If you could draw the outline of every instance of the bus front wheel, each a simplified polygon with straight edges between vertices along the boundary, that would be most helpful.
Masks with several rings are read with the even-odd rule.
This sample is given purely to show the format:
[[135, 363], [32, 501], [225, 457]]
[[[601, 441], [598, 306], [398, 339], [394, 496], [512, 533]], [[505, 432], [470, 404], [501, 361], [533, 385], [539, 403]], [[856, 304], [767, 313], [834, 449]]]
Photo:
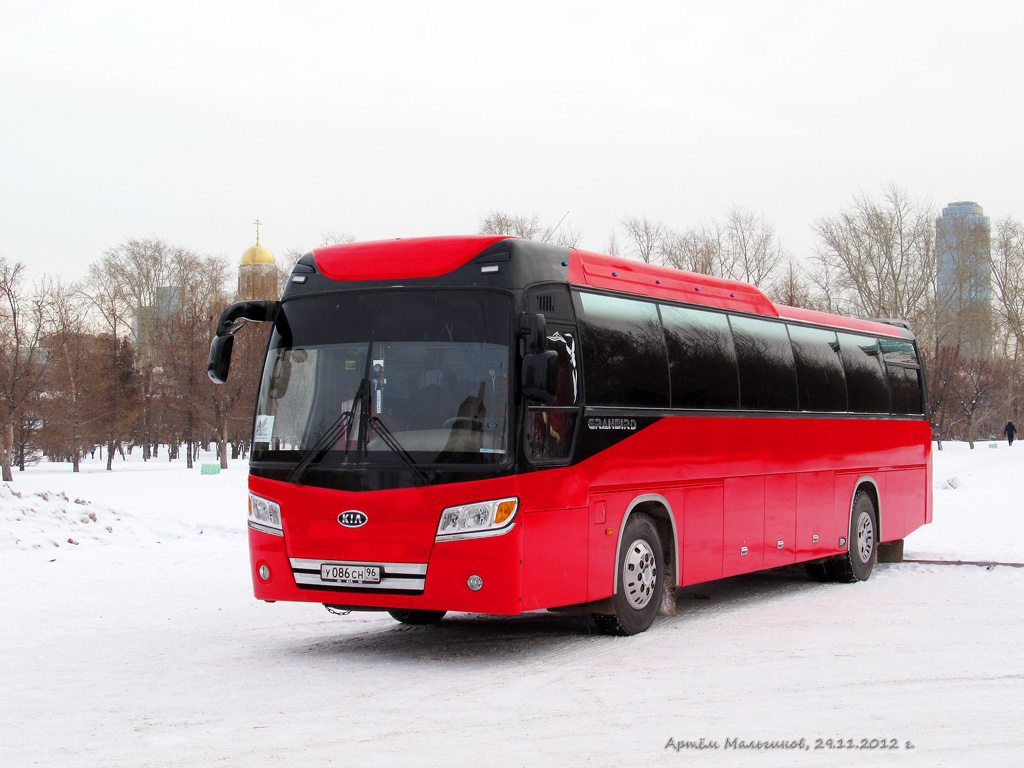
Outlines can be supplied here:
[[618, 558], [616, 591], [612, 599], [614, 614], [592, 614], [598, 629], [607, 634], [624, 635], [633, 635], [644, 631], [650, 627], [656, 615], [664, 586], [665, 571], [663, 551], [655, 523], [646, 514], [638, 513], [630, 517], [623, 532], [622, 540], [623, 545]]

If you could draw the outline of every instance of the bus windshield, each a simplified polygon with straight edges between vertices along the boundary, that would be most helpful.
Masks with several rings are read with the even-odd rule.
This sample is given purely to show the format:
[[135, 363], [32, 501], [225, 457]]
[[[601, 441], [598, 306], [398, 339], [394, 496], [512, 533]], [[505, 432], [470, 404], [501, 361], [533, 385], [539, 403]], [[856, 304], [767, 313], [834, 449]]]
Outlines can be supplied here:
[[403, 463], [415, 467], [440, 464], [493, 464], [503, 462], [508, 454], [508, 394], [512, 307], [509, 295], [480, 291], [417, 291], [395, 290], [324, 295], [284, 302], [270, 342], [258, 401], [252, 461], [295, 462], [300, 473], [307, 465], [336, 466]]

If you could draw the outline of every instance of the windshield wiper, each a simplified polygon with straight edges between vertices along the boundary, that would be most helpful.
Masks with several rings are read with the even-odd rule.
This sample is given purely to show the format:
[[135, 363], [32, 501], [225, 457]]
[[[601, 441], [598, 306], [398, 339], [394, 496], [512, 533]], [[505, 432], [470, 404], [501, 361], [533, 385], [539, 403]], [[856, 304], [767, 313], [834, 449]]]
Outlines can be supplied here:
[[417, 465], [415, 461], [411, 456], [402, 446], [379, 417], [375, 415], [371, 415], [368, 421], [368, 425], [381, 439], [389, 449], [401, 458], [421, 482], [428, 484], [431, 480], [430, 475]]
[[[342, 413], [320, 436], [306, 452], [287, 477], [287, 482], [300, 482], [305, 472], [312, 463], [319, 462], [334, 445], [343, 433], [348, 435], [364, 396], [367, 381], [364, 377], [353, 400], [351, 409]], [[349, 440], [347, 437], [345, 452], [347, 457]]]

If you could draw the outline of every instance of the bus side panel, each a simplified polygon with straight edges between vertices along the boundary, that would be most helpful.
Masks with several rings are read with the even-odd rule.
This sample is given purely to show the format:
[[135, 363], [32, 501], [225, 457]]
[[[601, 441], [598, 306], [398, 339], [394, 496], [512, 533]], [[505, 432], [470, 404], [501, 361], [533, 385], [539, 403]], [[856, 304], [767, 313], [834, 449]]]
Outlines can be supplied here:
[[616, 500], [608, 495], [598, 495], [591, 497], [589, 512], [590, 520], [588, 539], [589, 544], [587, 594], [587, 602], [603, 599], [613, 594], [615, 576], [614, 571], [618, 532], [626, 502], [624, 493], [620, 508], [616, 506]]
[[887, 473], [887, 494], [882, 504], [883, 510], [881, 525], [881, 541], [891, 541], [903, 538], [925, 522], [926, 506], [926, 480], [927, 472], [923, 467], [914, 469], [896, 470]]
[[522, 571], [523, 587], [522, 610], [528, 610], [581, 603], [587, 601], [588, 569], [588, 550], [585, 544], [590, 529], [588, 508], [584, 507], [528, 512], [524, 514]]
[[683, 493], [682, 578], [681, 583], [687, 585], [722, 578], [724, 527], [724, 488], [722, 484], [694, 486], [685, 488]]
[[[928, 464], [925, 470], [926, 474], [925, 483], [925, 516], [924, 523], [929, 524], [933, 522], [933, 469], [930, 455]], [[914, 527], [915, 529], [918, 527], [915, 523]]]
[[764, 566], [765, 506], [765, 478], [761, 476], [730, 478], [724, 481], [724, 519], [725, 541], [723, 557], [723, 576], [729, 576], [761, 570]]
[[822, 557], [833, 552], [835, 547], [835, 541], [833, 535], [833, 512], [835, 501], [835, 482], [834, 473], [830, 471], [800, 473], [797, 478], [795, 560], [799, 562]]
[[931, 429], [928, 422], [910, 422], [910, 445], [921, 448], [923, 455], [914, 457], [913, 463], [921, 465], [911, 470], [913, 478], [908, 478], [906, 524], [905, 535], [910, 534], [921, 526], [932, 521], [932, 454]]
[[[589, 543], [586, 601], [590, 602], [606, 598], [614, 593], [617, 566], [616, 556], [627, 509], [642, 492], [634, 491], [598, 493], [592, 496], [587, 514], [588, 539]], [[682, 507], [682, 497], [669, 489], [644, 489], [643, 494], [654, 493], [663, 496], [677, 513], [676, 506]], [[622, 542], [623, 547], [630, 542]]]
[[[931, 433], [929, 425], [924, 424], [923, 427], [928, 430], [928, 438], [929, 442], [925, 443], [927, 451], [925, 469], [925, 485], [924, 489], [925, 497], [925, 513], [924, 524], [930, 524], [933, 520], [933, 491], [934, 485], [933, 468], [931, 446]], [[913, 523], [913, 530], [919, 526], [915, 523]]]
[[764, 561], [764, 568], [772, 568], [795, 563], [796, 556], [795, 541], [796, 528], [798, 476], [794, 474], [766, 476], [765, 481]]

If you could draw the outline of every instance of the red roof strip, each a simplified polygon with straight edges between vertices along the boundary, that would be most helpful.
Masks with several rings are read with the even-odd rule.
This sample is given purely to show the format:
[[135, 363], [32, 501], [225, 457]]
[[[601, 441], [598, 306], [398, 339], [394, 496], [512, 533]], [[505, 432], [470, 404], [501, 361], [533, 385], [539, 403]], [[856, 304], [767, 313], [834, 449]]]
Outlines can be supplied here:
[[350, 281], [421, 278], [438, 276], [452, 271], [465, 264], [495, 242], [508, 238], [498, 235], [477, 235], [471, 236], [404, 238], [334, 245], [315, 249], [313, 253], [318, 269], [327, 277], [334, 280]]
[[775, 317], [779, 314], [773, 303], [756, 287], [750, 284], [645, 263], [625, 258], [607, 256], [572, 248], [569, 270], [569, 281], [574, 284], [621, 291], [641, 295], [742, 311]]
[[865, 319], [842, 316], [811, 310], [783, 305], [778, 305], [779, 316], [786, 319], [836, 327], [869, 333], [873, 335], [884, 335], [894, 337], [912, 338], [912, 334], [903, 328], [885, 323]]

